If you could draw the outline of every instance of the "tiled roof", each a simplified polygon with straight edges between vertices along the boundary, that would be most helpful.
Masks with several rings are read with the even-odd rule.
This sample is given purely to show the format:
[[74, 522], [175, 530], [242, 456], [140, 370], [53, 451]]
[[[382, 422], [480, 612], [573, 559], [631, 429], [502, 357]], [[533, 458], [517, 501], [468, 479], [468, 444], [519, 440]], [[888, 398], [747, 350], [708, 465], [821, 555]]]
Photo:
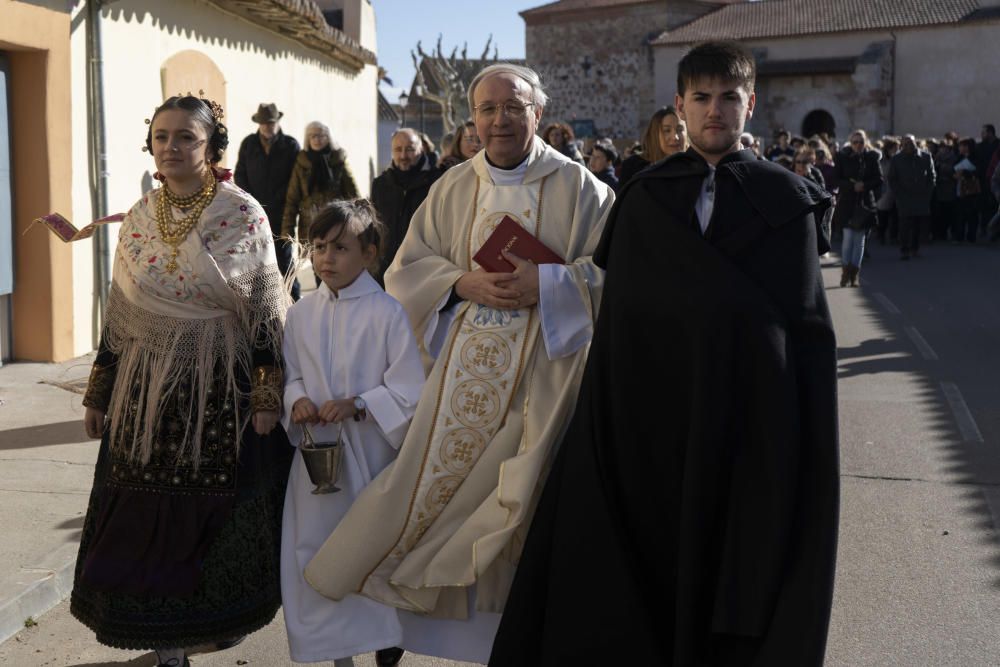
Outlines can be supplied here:
[[763, 0], [758, 2], [742, 2], [726, 6], [680, 27], [660, 35], [652, 44], [684, 44], [713, 39], [752, 39], [854, 31], [879, 30], [956, 23], [968, 17], [979, 9], [978, 0]]
[[650, 4], [656, 2], [661, 4], [664, 0], [558, 0], [520, 12], [520, 17], [527, 18], [550, 14], [591, 9], [599, 9], [630, 5]]
[[295, 40], [327, 55], [354, 69], [359, 70], [369, 64], [377, 64], [376, 55], [342, 32], [328, 24], [317, 4], [311, 0], [209, 0], [215, 4], [254, 23]]
[[393, 106], [384, 96], [380, 90], [377, 90], [377, 110], [378, 120], [384, 120], [396, 122], [400, 122], [400, 116], [393, 107]]

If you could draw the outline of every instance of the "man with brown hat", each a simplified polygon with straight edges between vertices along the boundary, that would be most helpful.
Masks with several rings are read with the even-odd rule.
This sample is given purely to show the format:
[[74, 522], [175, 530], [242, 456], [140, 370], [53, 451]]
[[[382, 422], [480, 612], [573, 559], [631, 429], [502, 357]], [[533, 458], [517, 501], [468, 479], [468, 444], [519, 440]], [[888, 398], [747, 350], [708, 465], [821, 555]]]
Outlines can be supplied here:
[[[274, 236], [278, 265], [282, 274], [286, 275], [291, 264], [292, 248], [288, 243], [278, 238], [284, 210], [286, 194], [296, 158], [300, 150], [299, 144], [293, 137], [282, 134], [278, 121], [283, 115], [274, 103], [261, 103], [252, 118], [259, 128], [257, 132], [247, 136], [241, 143], [234, 175], [236, 184], [257, 199], [267, 214]], [[292, 287], [292, 298], [298, 300], [300, 293], [300, 284], [295, 280]]]

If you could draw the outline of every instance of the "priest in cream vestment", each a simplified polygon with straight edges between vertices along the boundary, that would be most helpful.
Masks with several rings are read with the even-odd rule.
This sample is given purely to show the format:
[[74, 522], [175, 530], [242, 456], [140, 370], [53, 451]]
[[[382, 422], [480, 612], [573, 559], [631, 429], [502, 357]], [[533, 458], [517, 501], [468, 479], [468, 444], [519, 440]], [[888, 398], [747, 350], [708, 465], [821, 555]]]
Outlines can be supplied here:
[[[546, 98], [534, 71], [505, 64], [486, 67], [469, 86], [470, 107], [485, 150], [444, 174], [412, 218], [407, 235], [386, 276], [387, 291], [404, 306], [413, 325], [429, 375], [398, 458], [366, 488], [304, 571], [308, 584], [333, 600], [357, 593], [402, 609], [403, 647], [414, 652], [486, 663], [532, 513], [556, 446], [573, 411], [601, 293], [603, 273], [591, 260], [614, 196], [607, 186], [535, 136]], [[472, 258], [505, 215], [514, 219], [567, 262], [539, 265], [510, 256], [514, 273], [485, 273]]]

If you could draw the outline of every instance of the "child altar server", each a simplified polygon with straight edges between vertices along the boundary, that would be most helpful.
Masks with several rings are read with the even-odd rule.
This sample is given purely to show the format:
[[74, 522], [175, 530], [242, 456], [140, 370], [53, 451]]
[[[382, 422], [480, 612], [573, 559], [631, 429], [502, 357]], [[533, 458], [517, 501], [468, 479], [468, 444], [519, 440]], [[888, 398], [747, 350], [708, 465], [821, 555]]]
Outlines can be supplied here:
[[307, 427], [315, 442], [343, 440], [344, 448], [336, 493], [315, 495], [300, 451], [295, 454], [284, 504], [281, 559], [282, 600], [291, 656], [295, 662], [334, 661], [337, 667], [353, 666], [352, 656], [376, 650], [378, 665], [395, 665], [401, 656], [402, 632], [395, 608], [352, 594], [340, 601], [329, 600], [312, 589], [303, 578], [303, 570], [340, 521], [361, 490], [394, 459], [411, 420], [425, 378], [414, 334], [403, 307], [382, 289], [367, 269], [377, 267], [385, 230], [370, 202], [361, 200], [335, 202], [317, 214], [309, 230], [313, 269], [322, 282], [316, 291], [304, 297], [288, 311], [283, 346], [285, 368], [284, 419], [291, 443], [301, 444]]

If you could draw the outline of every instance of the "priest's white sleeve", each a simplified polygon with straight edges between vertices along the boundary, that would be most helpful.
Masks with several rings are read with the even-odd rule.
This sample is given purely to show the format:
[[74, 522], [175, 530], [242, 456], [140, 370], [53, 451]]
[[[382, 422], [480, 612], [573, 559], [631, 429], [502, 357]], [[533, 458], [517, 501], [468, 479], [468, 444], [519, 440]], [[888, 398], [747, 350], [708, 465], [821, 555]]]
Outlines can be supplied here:
[[284, 390], [282, 423], [286, 431], [291, 427], [291, 413], [295, 402], [304, 397], [308, 397], [303, 377], [297, 347], [297, 338], [294, 332], [294, 316], [293, 311], [288, 311], [283, 331], [282, 352], [284, 367]]
[[543, 339], [549, 360], [556, 360], [573, 354], [589, 343], [593, 335], [593, 324], [590, 313], [568, 268], [560, 264], [542, 264], [538, 266], [539, 272], [539, 309]]
[[361, 394], [371, 419], [375, 422], [391, 446], [398, 449], [402, 443], [415, 410], [425, 380], [423, 368], [415, 338], [404, 310], [400, 307], [393, 318], [386, 335], [387, 368], [383, 376], [383, 384]]
[[431, 315], [424, 336], [424, 347], [432, 358], [436, 360], [446, 340], [448, 332], [461, 302], [446, 310], [442, 310], [452, 295], [454, 288], [447, 292], [443, 298], [436, 304], [434, 311]]

